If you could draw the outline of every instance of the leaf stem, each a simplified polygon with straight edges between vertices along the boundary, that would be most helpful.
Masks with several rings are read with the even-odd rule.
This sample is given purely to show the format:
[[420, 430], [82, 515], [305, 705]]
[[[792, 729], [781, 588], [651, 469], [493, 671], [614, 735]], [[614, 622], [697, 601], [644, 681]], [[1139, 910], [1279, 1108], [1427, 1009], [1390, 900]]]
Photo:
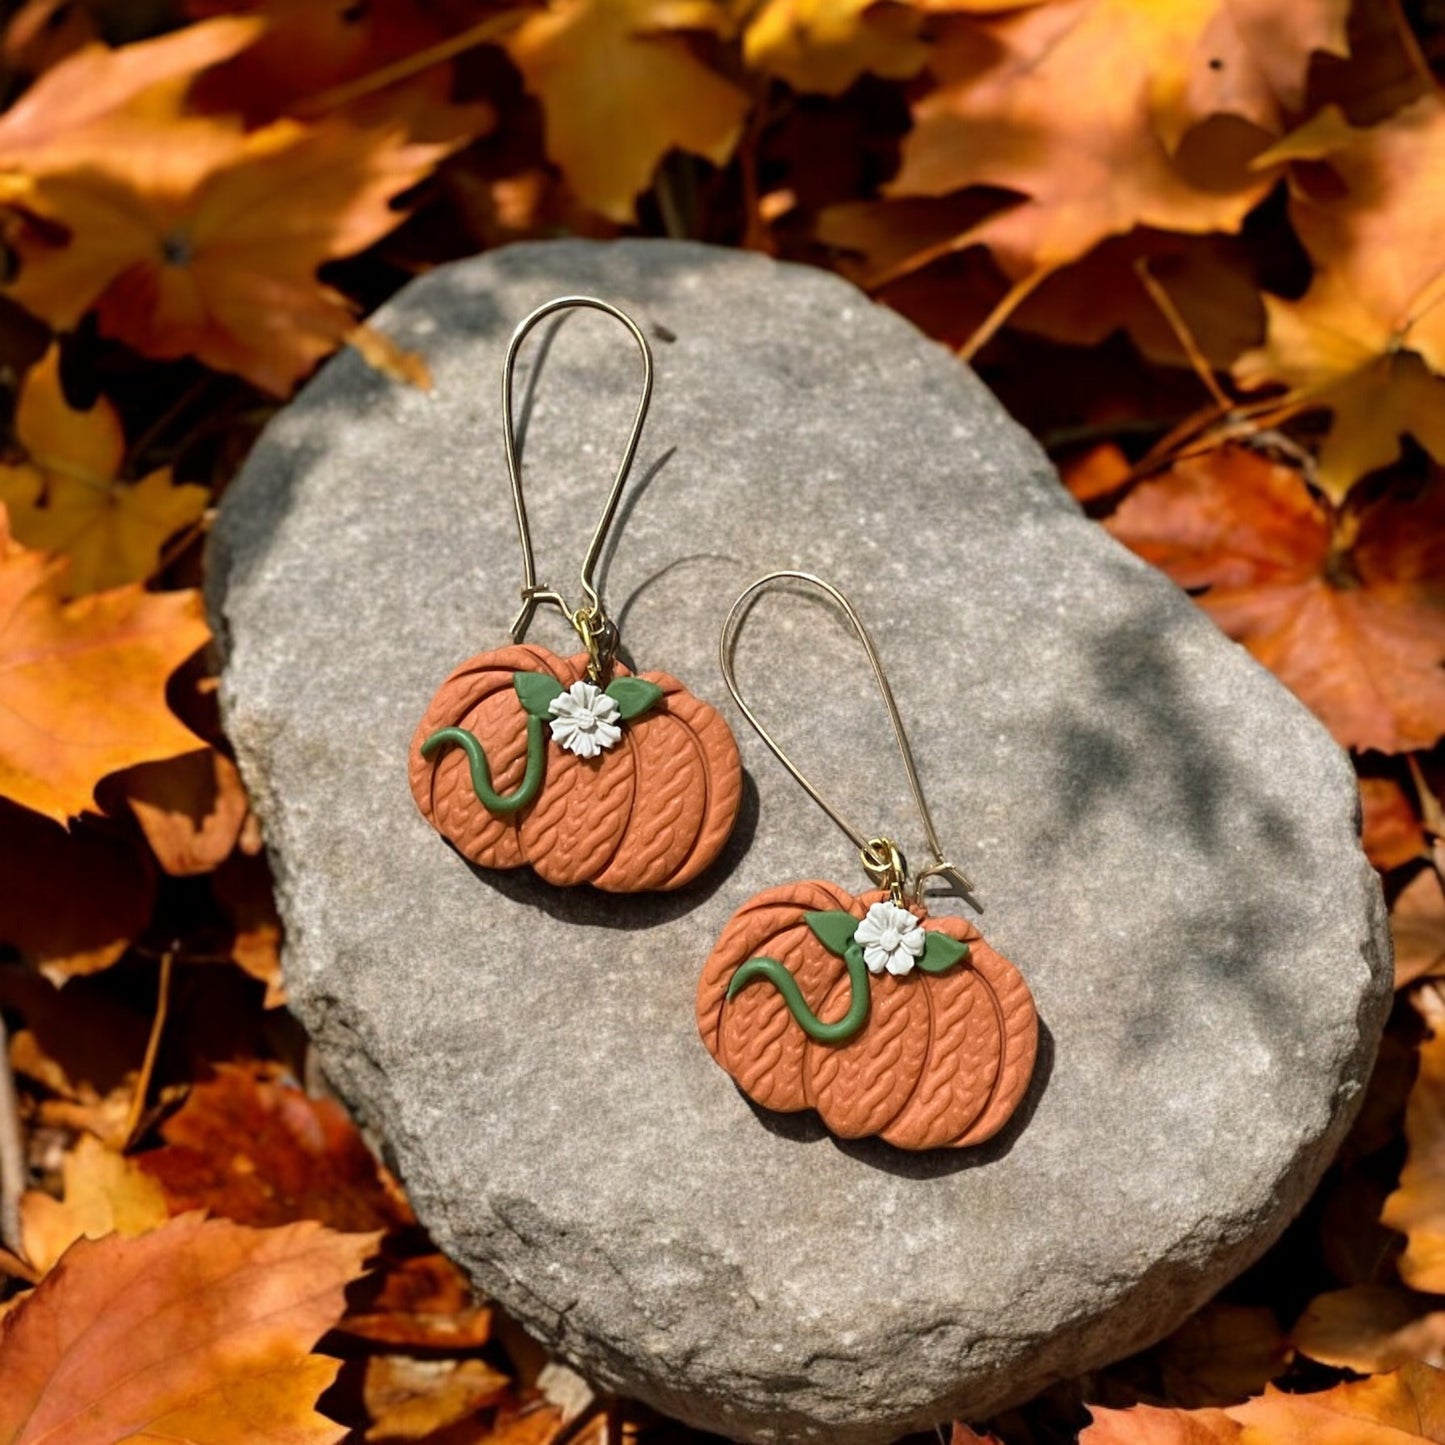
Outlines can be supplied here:
[[1134, 269], [1142, 285], [1172, 331], [1197, 378], [1221, 412], [1228, 412], [1234, 404], [1219, 386], [1213, 370], [1186, 321], [1165, 287], [1150, 271], [1147, 257], [1140, 257], [1135, 262]]
[[989, 314], [960, 348], [958, 354], [963, 361], [971, 363], [981, 349], [988, 343], [1032, 292], [1058, 269], [1057, 264], [1041, 265], [1026, 274], [1012, 285]]
[[24, 1262], [25, 1258], [21, 1236], [20, 1203], [27, 1181], [24, 1137], [20, 1118], [18, 1097], [10, 1064], [9, 1039], [2, 1011], [0, 1014], [0, 1244]]
[[175, 947], [163, 951], [160, 957], [156, 1005], [143, 1059], [132, 1095], [125, 1133], [125, 1149], [133, 1148], [144, 1117], [146, 1103], [154, 1073], [162, 1037], [169, 1010], [172, 974], [176, 953]]

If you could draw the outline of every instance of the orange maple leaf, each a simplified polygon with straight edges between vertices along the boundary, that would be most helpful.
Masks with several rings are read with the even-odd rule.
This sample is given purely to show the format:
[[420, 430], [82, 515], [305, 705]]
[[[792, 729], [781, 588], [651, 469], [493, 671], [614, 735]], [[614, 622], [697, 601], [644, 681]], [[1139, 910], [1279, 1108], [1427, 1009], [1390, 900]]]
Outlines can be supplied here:
[[124, 1440], [285, 1440], [290, 1445], [335, 1445], [346, 1431], [316, 1412], [315, 1401], [335, 1378], [340, 1362], [307, 1352], [343, 1313], [345, 1285], [359, 1276], [375, 1237], [337, 1234], [307, 1222], [267, 1231], [190, 1215], [130, 1239], [117, 1235], [74, 1243], [40, 1284], [0, 1321], [0, 1441], [13, 1445], [65, 1440], [66, 1445], [105, 1445]]
[[635, 219], [635, 196], [649, 185], [658, 163], [673, 147], [695, 153], [721, 166], [732, 152], [751, 102], [747, 94], [697, 59], [678, 30], [725, 32], [732, 24], [726, 8], [715, 0], [560, 0], [525, 20], [506, 42], [508, 52], [544, 108], [547, 150], [581, 200], [609, 219], [625, 223]]
[[245, 13], [265, 22], [265, 31], [255, 43], [202, 78], [192, 93], [195, 109], [209, 113], [239, 113], [252, 126], [287, 115], [310, 119], [343, 106], [358, 123], [392, 120], [404, 124], [413, 140], [436, 141], [475, 136], [492, 127], [496, 115], [489, 103], [453, 103], [451, 57], [477, 47], [514, 23], [511, 10], [492, 10], [477, 22], [475, 0], [377, 0], [364, 4], [318, 4], [313, 0], [192, 0], [187, 9], [194, 17]]
[[373, 1441], [445, 1438], [446, 1427], [474, 1418], [479, 1409], [499, 1402], [509, 1393], [509, 1378], [480, 1359], [445, 1360], [421, 1359], [408, 1355], [374, 1355], [367, 1361], [362, 1398], [372, 1422], [365, 1437]]
[[1164, 476], [1136, 487], [1105, 524], [1114, 535], [1188, 589], [1203, 589], [1197, 600], [1219, 625], [1279, 676], [1346, 746], [1392, 752], [1428, 747], [1445, 734], [1445, 483], [1438, 478], [1414, 501], [1386, 500], [1363, 512], [1337, 516], [1311, 493], [1297, 472], [1242, 448], [1229, 447], [1178, 463]]
[[1246, 1428], [1245, 1442], [1260, 1439], [1287, 1445], [1349, 1440], [1354, 1445], [1401, 1445], [1402, 1440], [1445, 1442], [1445, 1372], [1414, 1361], [1393, 1372], [1343, 1384], [1318, 1393], [1292, 1395], [1271, 1387], [1260, 1397], [1228, 1409], [1227, 1414]]
[[1387, 1200], [1381, 1216], [1384, 1223], [1406, 1235], [1408, 1245], [1398, 1264], [1401, 1277], [1409, 1286], [1432, 1293], [1445, 1290], [1445, 1212], [1441, 1203], [1445, 1186], [1445, 1032], [1423, 1042], [1419, 1050], [1419, 1072], [1409, 1094], [1404, 1129], [1409, 1151], [1396, 1189]]
[[161, 1226], [169, 1218], [163, 1192], [158, 1183], [139, 1169], [135, 1162], [84, 1133], [62, 1160], [63, 1196], [60, 1200], [41, 1190], [28, 1190], [19, 1204], [26, 1260], [40, 1273], [48, 1271], [79, 1238], [97, 1239], [113, 1233], [132, 1238]]
[[[1360, 778], [1362, 808], [1362, 844], [1372, 864], [1381, 871], [1388, 871], [1429, 854], [1426, 838], [1417, 808], [1400, 784], [1390, 777], [1364, 776]], [[1397, 966], [1399, 962], [1399, 945], [1397, 940]]]
[[0, 793], [61, 823], [92, 805], [95, 783], [113, 771], [195, 750], [206, 745], [168, 709], [164, 688], [171, 673], [210, 638], [197, 591], [152, 594], [133, 584], [65, 603], [69, 562], [47, 558], [12, 541], [0, 507]]
[[240, 847], [221, 863], [212, 878], [213, 896], [230, 926], [229, 954], [238, 967], [265, 986], [264, 1006], [271, 1009], [286, 1002], [280, 962], [281, 923], [276, 910], [272, 882], [265, 858], [259, 855], [259, 829], [250, 840], [244, 828]]
[[[1011, 277], [1048, 272], [1080, 256], [1102, 239], [1145, 225], [1187, 234], [1235, 230], [1272, 183], [1272, 174], [1251, 172], [1247, 163], [1266, 146], [1278, 111], [1236, 102], [1196, 77], [1209, 71], [1221, 19], [1235, 8], [1204, 0], [1140, 6], [1132, 0], [1063, 0], [997, 17], [956, 22], [942, 34], [929, 66], [937, 81], [913, 106], [914, 129], [904, 140], [901, 170], [886, 191], [893, 196], [944, 196], [968, 186], [985, 185], [1020, 193], [1024, 199], [965, 231], [951, 243], [953, 250], [982, 242]], [[1306, 35], [1295, 61], [1302, 72], [1312, 38]], [[1239, 31], [1231, 55], [1247, 48]]]
[[215, 1078], [195, 1087], [184, 1106], [163, 1125], [164, 1147], [139, 1155], [137, 1163], [163, 1186], [173, 1211], [202, 1208], [248, 1224], [269, 1225], [310, 1217], [344, 1230], [394, 1229], [412, 1223], [411, 1211], [395, 1182], [379, 1166], [346, 1113], [332, 1100], [312, 1099], [266, 1065], [220, 1065]]
[[929, 47], [921, 35], [923, 15], [911, 6], [867, 0], [765, 0], [748, 18], [743, 45], [744, 58], [749, 66], [784, 79], [797, 90], [839, 95], [866, 73], [903, 80], [917, 73], [928, 57]]
[[1312, 406], [1332, 410], [1334, 423], [1320, 451], [1319, 474], [1325, 492], [1338, 501], [1361, 476], [1396, 460], [1402, 435], [1411, 434], [1438, 460], [1445, 460], [1445, 272], [1438, 239], [1445, 224], [1445, 100], [1435, 95], [1421, 98], [1376, 126], [1356, 130], [1330, 107], [1261, 159], [1326, 163], [1338, 181], [1318, 195], [1310, 190], [1310, 172], [1296, 174], [1290, 203], [1291, 219], [1317, 270], [1309, 290], [1295, 302], [1267, 296], [1268, 332], [1264, 345], [1239, 358], [1234, 375], [1245, 388], [1281, 383], [1293, 389], [1280, 405], [1286, 411]]
[[[1424, 977], [1445, 975], [1445, 879], [1431, 862], [1416, 874], [1397, 896], [1390, 912], [1391, 931], [1395, 949], [1395, 981], [1397, 989]], [[1445, 1282], [1445, 1269], [1439, 1277]]]
[[188, 354], [281, 395], [344, 339], [356, 322], [350, 302], [316, 278], [319, 265], [366, 248], [404, 219], [391, 203], [461, 142], [411, 144], [397, 126], [362, 129], [340, 119], [313, 126], [285, 119], [247, 133], [238, 119], [175, 114], [168, 93], [145, 93], [101, 123], [81, 126], [50, 146], [14, 158], [5, 188], [14, 218], [12, 240], [22, 268], [9, 289], [16, 300], [60, 329], [71, 328], [93, 307], [102, 331], [149, 355], [169, 358]]
[[378, 1343], [401, 1346], [464, 1349], [482, 1345], [491, 1338], [492, 1313], [488, 1306], [477, 1304], [471, 1284], [460, 1269], [438, 1253], [410, 1257], [387, 1267], [381, 1277], [381, 1286], [375, 1297], [362, 1302], [337, 1327], [346, 1333]]
[[191, 484], [173, 485], [171, 469], [162, 468], [133, 483], [118, 479], [126, 448], [118, 412], [106, 398], [100, 396], [87, 411], [70, 407], [61, 387], [59, 347], [54, 345], [25, 378], [17, 405], [13, 430], [26, 458], [13, 466], [0, 464], [0, 501], [7, 505], [13, 534], [24, 545], [68, 555], [73, 563], [68, 582], [73, 593], [86, 593], [147, 579], [159, 569], [162, 546], [172, 535], [200, 519], [210, 498], [206, 488]]
[[222, 753], [209, 749], [130, 770], [116, 781], [163, 871], [173, 876], [188, 876], [212, 872], [233, 851], [249, 814], [248, 799], [235, 764]]
[[1324, 1364], [1368, 1374], [1395, 1370], [1415, 1359], [1438, 1366], [1445, 1358], [1445, 1311], [1431, 1308], [1430, 1299], [1393, 1285], [1357, 1284], [1316, 1296], [1293, 1327], [1292, 1340], [1298, 1351]]
[[133, 102], [140, 94], [163, 84], [182, 87], [200, 72], [238, 54], [264, 32], [263, 22], [252, 18], [225, 18], [194, 25], [164, 36], [113, 49], [98, 43], [85, 45], [48, 70], [0, 118], [0, 160], [21, 165], [24, 157], [38, 163], [49, 149]]
[[1290, 1394], [1268, 1386], [1263, 1395], [1226, 1409], [1181, 1410], [1139, 1406], [1124, 1410], [1089, 1407], [1094, 1423], [1080, 1434], [1079, 1445], [1257, 1445], [1407, 1445], [1407, 1441], [1445, 1443], [1445, 1372], [1415, 1361], [1392, 1373], [1345, 1383], [1314, 1394]]
[[1115, 1410], [1089, 1406], [1093, 1422], [1079, 1437], [1080, 1445], [1244, 1445], [1241, 1427], [1221, 1410], [1214, 1408], [1187, 1410], [1140, 1405], [1126, 1410]]

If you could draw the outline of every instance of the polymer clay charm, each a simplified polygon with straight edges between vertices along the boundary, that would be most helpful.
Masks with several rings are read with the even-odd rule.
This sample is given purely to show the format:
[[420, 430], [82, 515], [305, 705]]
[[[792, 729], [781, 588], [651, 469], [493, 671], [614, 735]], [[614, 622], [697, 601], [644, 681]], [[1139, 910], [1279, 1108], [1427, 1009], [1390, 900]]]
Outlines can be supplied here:
[[586, 882], [612, 893], [676, 889], [696, 878], [717, 855], [731, 832], [740, 799], [740, 768], [735, 741], [720, 715], [664, 672], [633, 676], [615, 660], [606, 686], [589, 679], [586, 652], [565, 660], [542, 648], [521, 644], [482, 654], [457, 668], [440, 687], [416, 731], [411, 754], [411, 787], [422, 812], [468, 859], [486, 868], [511, 869], [529, 863], [543, 880], [562, 887]]
[[[741, 797], [741, 769], [735, 741], [722, 716], [665, 672], [632, 673], [616, 657], [619, 640], [592, 577], [635, 453], [651, 393], [651, 350], [634, 321], [604, 301], [568, 296], [545, 304], [525, 320], [511, 339], [503, 379], [504, 434], [524, 564], [523, 606], [512, 628], [513, 645], [480, 654], [457, 667], [439, 687], [415, 732], [409, 755], [409, 783], [422, 815], [468, 859], [484, 868], [513, 869], [529, 863], [541, 878], [560, 887], [586, 883], [611, 893], [677, 889], [698, 876], [718, 855], [732, 830]], [[518, 463], [512, 414], [512, 380], [517, 350], [530, 329], [548, 315], [574, 306], [600, 310], [624, 322], [641, 349], [645, 365], [644, 389], [625, 454], [581, 571], [586, 603], [574, 609], [554, 589], [538, 586]], [[569, 659], [522, 641], [535, 609], [544, 603], [561, 609], [586, 648]]]
[[[942, 854], [897, 710], [873, 643], [850, 603], [836, 589], [812, 575], [785, 570], [761, 579], [740, 596], [723, 629], [723, 673], [742, 711], [789, 771], [857, 845], [864, 869], [880, 888], [858, 895], [821, 880], [790, 883], [759, 893], [734, 913], [706, 962], [696, 995], [699, 1032], [709, 1052], [756, 1104], [782, 1113], [815, 1109], [832, 1134], [845, 1138], [876, 1136], [902, 1149], [956, 1148], [981, 1143], [1004, 1127], [1029, 1087], [1037, 1048], [1037, 1018], [1030, 990], [1015, 967], [991, 948], [971, 923], [959, 917], [930, 917], [922, 887], [931, 876], [950, 875], [968, 892], [970, 883]], [[781, 577], [817, 586], [842, 608], [863, 642], [883, 696], [934, 860], [913, 876], [892, 839], [865, 837], [834, 810], [767, 733], [738, 692], [731, 661], [736, 623], [748, 596]]]

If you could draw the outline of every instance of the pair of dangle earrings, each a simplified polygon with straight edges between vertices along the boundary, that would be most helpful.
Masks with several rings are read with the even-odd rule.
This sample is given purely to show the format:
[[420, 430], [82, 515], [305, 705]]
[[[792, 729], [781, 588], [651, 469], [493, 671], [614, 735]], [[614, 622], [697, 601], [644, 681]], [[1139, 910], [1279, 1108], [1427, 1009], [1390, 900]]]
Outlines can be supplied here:
[[[897, 1147], [914, 1150], [979, 1144], [1003, 1127], [1023, 1096], [1032, 1074], [1038, 1031], [1032, 999], [1022, 977], [961, 917], [930, 918], [922, 894], [927, 879], [946, 873], [967, 891], [969, 881], [944, 858], [877, 649], [853, 607], [837, 589], [810, 574], [787, 571], [760, 578], [737, 599], [722, 629], [722, 675], [741, 712], [795, 779], [853, 841], [875, 890], [856, 895], [825, 881], [794, 882], [760, 893], [734, 913], [706, 963], [697, 994], [697, 1022], [706, 1048], [754, 1103], [783, 1113], [814, 1109], [838, 1137], [878, 1136]], [[530, 865], [544, 881], [621, 893], [677, 889], [702, 874], [728, 841], [742, 793], [737, 745], [721, 716], [665, 672], [633, 674], [617, 659], [620, 637], [596, 586], [595, 571], [636, 451], [651, 397], [653, 366], [647, 338], [625, 312], [592, 297], [551, 300], [524, 320], [510, 341], [503, 372], [504, 443], [523, 557], [522, 607], [511, 628], [512, 644], [464, 661], [442, 684], [414, 733], [409, 763], [410, 785], [422, 815], [470, 861], [491, 869]], [[894, 841], [858, 832], [815, 788], [769, 734], [741, 696], [732, 662], [737, 631], [748, 604], [761, 589], [785, 578], [819, 588], [841, 609], [864, 646], [884, 701], [934, 861], [912, 875]], [[546, 317], [574, 307], [600, 310], [628, 328], [644, 359], [643, 389], [622, 460], [582, 565], [580, 606], [537, 581], [514, 430], [513, 381], [518, 350], [528, 333]], [[577, 632], [584, 650], [566, 659], [523, 640], [539, 605], [556, 606]]]

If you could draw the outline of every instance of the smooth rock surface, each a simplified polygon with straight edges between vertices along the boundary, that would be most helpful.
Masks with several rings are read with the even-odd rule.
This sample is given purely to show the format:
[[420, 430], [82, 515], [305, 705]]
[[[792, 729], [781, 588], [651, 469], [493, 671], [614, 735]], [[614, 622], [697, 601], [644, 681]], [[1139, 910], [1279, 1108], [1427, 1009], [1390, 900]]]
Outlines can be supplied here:
[[[1302, 708], [1172, 587], [1081, 516], [1034, 445], [952, 356], [831, 275], [687, 244], [562, 242], [505, 249], [415, 281], [376, 321], [432, 368], [432, 393], [400, 388], [343, 354], [275, 421], [226, 500], [215, 539], [212, 610], [225, 649], [224, 715], [277, 865], [291, 995], [339, 1089], [382, 1135], [425, 1224], [491, 1295], [593, 1379], [740, 1439], [876, 1442], [951, 1415], [979, 1415], [1156, 1339], [1262, 1251], [1305, 1199], [1354, 1112], [1389, 995], [1389, 949], [1377, 885], [1357, 846], [1355, 789], [1345, 758]], [[828, 1139], [808, 1116], [765, 1117], [748, 1105], [697, 1040], [692, 999], [702, 961], [731, 911], [755, 891], [800, 876], [866, 886], [851, 846], [785, 775], [726, 700], [714, 653], [730, 599], [763, 570], [797, 564], [836, 580], [872, 624], [890, 670], [944, 840], [979, 886], [985, 934], [1030, 980], [1046, 1035], [1033, 1091], [1007, 1135], [974, 1153], [916, 1156]], [[520, 583], [496, 398], [509, 331], [539, 301], [578, 290], [631, 309], [655, 339], [657, 393], [604, 581], [634, 662], [673, 671], [733, 720], [752, 781], [741, 825], [719, 866], [683, 895], [633, 898], [551, 890], [524, 874], [475, 874], [419, 817], [406, 787], [406, 745], [431, 692], [460, 659], [503, 642]], [[771, 594], [744, 627], [738, 666], [758, 709], [854, 819], [921, 847], [863, 656], [837, 616], [812, 599]], [[569, 591], [632, 415], [639, 358], [615, 322], [574, 314], [524, 365], [525, 465], [542, 575]], [[566, 624], [543, 613], [531, 638], [564, 648]]]

